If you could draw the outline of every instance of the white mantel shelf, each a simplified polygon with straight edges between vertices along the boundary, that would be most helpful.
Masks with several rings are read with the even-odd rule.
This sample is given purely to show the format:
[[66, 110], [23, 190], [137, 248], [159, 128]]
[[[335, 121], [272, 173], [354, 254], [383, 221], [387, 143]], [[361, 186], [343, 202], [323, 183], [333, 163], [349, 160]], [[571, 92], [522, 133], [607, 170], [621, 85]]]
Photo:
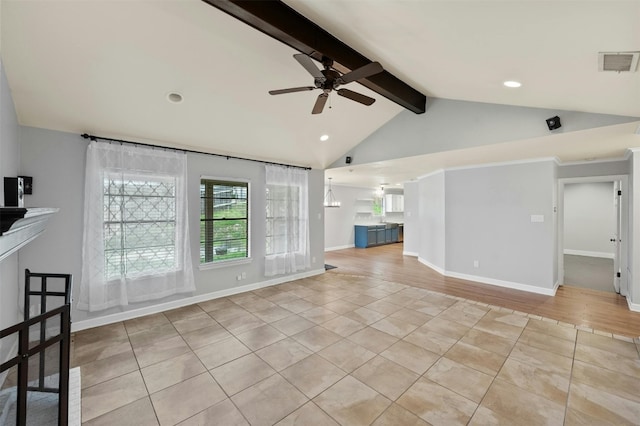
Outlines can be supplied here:
[[11, 227], [0, 236], [0, 261], [1, 261], [27, 244], [32, 241], [44, 231], [49, 218], [60, 210], [57, 208], [27, 208], [27, 212], [22, 219], [18, 219]]

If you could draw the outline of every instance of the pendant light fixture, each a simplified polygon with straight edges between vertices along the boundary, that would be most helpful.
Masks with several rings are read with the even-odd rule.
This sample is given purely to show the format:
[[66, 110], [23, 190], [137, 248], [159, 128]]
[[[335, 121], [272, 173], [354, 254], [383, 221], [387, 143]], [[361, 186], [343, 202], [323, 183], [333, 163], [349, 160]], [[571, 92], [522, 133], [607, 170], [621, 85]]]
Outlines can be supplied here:
[[332, 178], [330, 176], [329, 179], [329, 187], [324, 199], [324, 207], [331, 208], [336, 208], [340, 207], [340, 202], [336, 200], [331, 187], [331, 182]]

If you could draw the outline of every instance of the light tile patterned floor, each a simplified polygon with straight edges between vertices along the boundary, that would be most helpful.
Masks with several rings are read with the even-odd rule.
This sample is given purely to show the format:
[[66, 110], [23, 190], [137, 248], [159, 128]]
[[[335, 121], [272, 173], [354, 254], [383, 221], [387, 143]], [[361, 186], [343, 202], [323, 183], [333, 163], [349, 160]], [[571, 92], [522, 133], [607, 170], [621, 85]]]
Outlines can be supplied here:
[[82, 422], [87, 425], [248, 425], [421, 425], [492, 424], [523, 425], [638, 424], [640, 417], [640, 339], [633, 340], [538, 317], [386, 281], [334, 272], [77, 333], [73, 340], [72, 364], [82, 367]]

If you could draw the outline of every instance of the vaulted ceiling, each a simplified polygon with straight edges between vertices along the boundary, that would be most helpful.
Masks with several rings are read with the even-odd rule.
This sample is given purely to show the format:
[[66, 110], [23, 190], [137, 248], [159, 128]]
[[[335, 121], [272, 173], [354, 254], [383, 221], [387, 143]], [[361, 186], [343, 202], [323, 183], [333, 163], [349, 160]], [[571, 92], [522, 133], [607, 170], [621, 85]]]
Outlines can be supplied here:
[[[333, 94], [323, 115], [309, 114], [318, 92], [303, 92], [271, 97], [267, 90], [313, 84], [309, 74], [292, 58], [295, 51], [199, 0], [164, 1], [160, 0], [2, 1], [1, 54], [21, 125], [80, 133], [84, 132], [315, 167], [326, 168], [400, 113], [403, 108], [355, 83], [348, 87], [377, 99], [369, 108]], [[640, 73], [598, 72], [598, 51], [640, 51], [640, 1], [520, 1], [285, 0], [287, 4], [369, 58], [381, 62], [385, 69], [430, 97], [541, 108], [640, 117]], [[541, 155], [535, 143], [514, 140], [510, 150], [525, 158]], [[185, 99], [179, 105], [168, 102], [167, 93], [180, 92]], [[624, 146], [640, 146], [639, 136], [630, 138], [625, 127]], [[506, 80], [519, 80], [523, 85], [518, 89], [508, 89], [501, 84]], [[492, 147], [481, 161], [503, 160]], [[621, 133], [620, 128], [611, 125], [611, 138]], [[609, 137], [605, 129], [596, 132], [603, 141]], [[548, 147], [543, 150], [545, 155], [561, 155]], [[603, 151], [594, 154], [603, 158], [615, 153]], [[324, 143], [318, 139], [323, 133], [331, 137]], [[407, 179], [407, 174], [394, 174], [399, 179]], [[390, 162], [388, 168], [404, 167]], [[583, 149], [576, 142], [571, 150]]]

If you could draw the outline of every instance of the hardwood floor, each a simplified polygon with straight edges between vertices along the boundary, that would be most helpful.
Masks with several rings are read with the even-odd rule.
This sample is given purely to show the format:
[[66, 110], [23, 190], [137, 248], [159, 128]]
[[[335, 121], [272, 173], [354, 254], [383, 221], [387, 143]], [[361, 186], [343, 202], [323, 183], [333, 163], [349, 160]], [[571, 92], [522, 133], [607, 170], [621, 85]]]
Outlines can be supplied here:
[[325, 262], [338, 267], [326, 273], [333, 274], [350, 274], [372, 276], [482, 302], [549, 318], [610, 333], [633, 337], [640, 337], [640, 313], [629, 311], [626, 299], [616, 294], [569, 286], [561, 286], [555, 296], [546, 296], [458, 279], [445, 277], [422, 264], [414, 257], [402, 256], [402, 244], [392, 244], [383, 246], [361, 249], [352, 248], [325, 253]]

